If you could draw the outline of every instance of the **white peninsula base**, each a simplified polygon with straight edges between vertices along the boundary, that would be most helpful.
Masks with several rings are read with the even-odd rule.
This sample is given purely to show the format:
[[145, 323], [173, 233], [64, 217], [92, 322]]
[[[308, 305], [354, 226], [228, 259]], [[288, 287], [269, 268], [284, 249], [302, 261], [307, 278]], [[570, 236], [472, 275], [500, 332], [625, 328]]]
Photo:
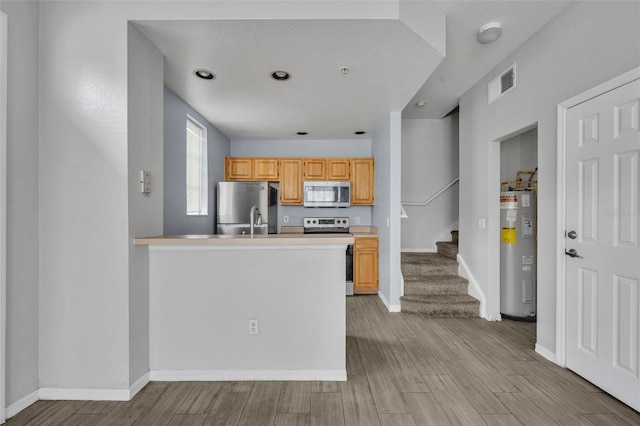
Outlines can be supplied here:
[[[293, 245], [271, 244], [266, 239], [260, 244], [243, 244], [237, 241], [232, 245], [166, 245], [149, 244], [150, 280], [150, 380], [190, 380], [317, 380], [346, 381], [345, 243], [327, 239], [304, 245], [301, 241]], [[258, 320], [258, 334], [249, 334], [249, 320]]]

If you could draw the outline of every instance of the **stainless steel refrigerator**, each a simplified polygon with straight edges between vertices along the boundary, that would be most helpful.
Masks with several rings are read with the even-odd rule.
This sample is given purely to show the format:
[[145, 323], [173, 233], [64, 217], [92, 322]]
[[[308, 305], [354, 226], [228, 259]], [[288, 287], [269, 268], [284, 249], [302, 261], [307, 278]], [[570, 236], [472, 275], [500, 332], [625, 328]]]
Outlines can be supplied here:
[[253, 216], [254, 234], [277, 234], [277, 204], [278, 200], [277, 189], [268, 182], [219, 182], [217, 189], [217, 234], [237, 235], [242, 234], [250, 235], [251, 223], [251, 216]]

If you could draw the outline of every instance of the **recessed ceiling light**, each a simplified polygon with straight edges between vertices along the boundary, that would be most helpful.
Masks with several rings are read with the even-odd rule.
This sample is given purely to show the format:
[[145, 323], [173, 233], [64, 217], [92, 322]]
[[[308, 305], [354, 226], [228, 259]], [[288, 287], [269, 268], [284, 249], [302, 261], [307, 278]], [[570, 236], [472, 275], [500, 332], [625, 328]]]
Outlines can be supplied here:
[[419, 101], [414, 104], [419, 108], [421, 108], [425, 106], [427, 104], [423, 101]]
[[288, 80], [292, 77], [291, 76], [288, 72], [282, 70], [278, 70], [271, 73], [271, 77], [275, 80], [280, 81], [284, 81]]
[[357, 131], [353, 133], [356, 135], [362, 135], [366, 133], [365, 131]]
[[212, 80], [216, 78], [215, 73], [214, 75], [211, 71], [204, 69], [197, 69], [193, 71], [194, 75], [202, 79], [208, 80]]
[[301, 131], [296, 133], [298, 135], [302, 135], [300, 136], [304, 135], [307, 135], [308, 133], [309, 132]]
[[502, 35], [502, 31], [501, 24], [497, 22], [493, 22], [485, 25], [481, 27], [478, 31], [477, 35], [477, 39], [478, 43], [483, 44], [489, 44], [494, 42], [498, 40]]

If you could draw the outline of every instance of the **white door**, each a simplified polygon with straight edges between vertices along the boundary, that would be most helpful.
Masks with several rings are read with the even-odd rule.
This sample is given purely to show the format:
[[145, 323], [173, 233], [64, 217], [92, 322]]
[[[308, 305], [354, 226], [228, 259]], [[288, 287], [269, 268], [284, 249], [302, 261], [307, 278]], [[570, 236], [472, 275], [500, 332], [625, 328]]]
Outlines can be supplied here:
[[639, 163], [640, 149], [640, 80], [636, 80], [580, 104], [567, 110], [566, 131], [566, 251], [572, 251], [566, 258], [566, 366], [612, 395], [640, 411], [639, 347], [640, 327], [639, 317], [640, 295], [639, 199], [640, 195]]

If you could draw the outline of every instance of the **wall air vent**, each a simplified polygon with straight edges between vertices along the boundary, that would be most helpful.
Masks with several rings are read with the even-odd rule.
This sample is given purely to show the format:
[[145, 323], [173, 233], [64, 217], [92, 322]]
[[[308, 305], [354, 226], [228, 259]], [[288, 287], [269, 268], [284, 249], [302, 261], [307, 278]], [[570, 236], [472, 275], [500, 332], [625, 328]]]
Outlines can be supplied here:
[[488, 103], [490, 104], [494, 102], [508, 92], [512, 90], [516, 87], [516, 65], [514, 64], [502, 73], [488, 84]]

